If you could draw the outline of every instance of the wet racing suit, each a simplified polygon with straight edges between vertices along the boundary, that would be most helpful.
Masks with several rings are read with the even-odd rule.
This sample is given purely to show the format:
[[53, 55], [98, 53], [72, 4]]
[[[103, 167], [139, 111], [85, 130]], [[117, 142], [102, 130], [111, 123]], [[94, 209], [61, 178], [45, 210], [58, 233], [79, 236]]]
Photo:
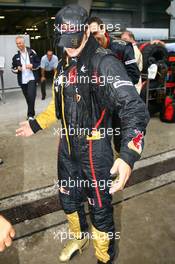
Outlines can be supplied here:
[[[83, 202], [86, 196], [88, 199], [89, 209], [92, 225], [92, 233], [95, 252], [97, 259], [103, 263], [112, 263], [116, 252], [115, 243], [116, 238], [113, 218], [112, 197], [109, 193], [110, 170], [113, 164], [113, 154], [111, 145], [112, 129], [112, 114], [115, 108], [121, 120], [122, 134], [122, 145], [120, 154], [122, 159], [133, 168], [134, 163], [139, 159], [143, 146], [143, 135], [148, 122], [149, 116], [144, 104], [135, 90], [132, 83], [128, 77], [122, 64], [108, 50], [102, 49], [91, 35], [88, 41], [80, 56], [71, 60], [71, 64], [64, 67], [59, 67], [59, 74], [55, 80], [54, 89], [54, 97], [47, 110], [39, 115], [34, 121], [30, 121], [30, 126], [34, 132], [47, 127], [56, 120], [55, 114], [61, 120], [64, 131], [59, 144], [58, 162], [59, 194], [60, 201], [68, 220], [70, 232], [76, 234], [76, 238], [82, 238], [82, 234], [87, 232], [88, 226], [86, 220]], [[76, 77], [82, 78], [80, 83]], [[79, 130], [82, 128], [86, 130]]]
[[128, 75], [133, 83], [133, 84], [137, 84], [140, 78], [140, 76], [141, 74], [136, 62], [134, 51], [132, 44], [129, 42], [124, 41], [120, 39], [115, 39], [117, 38], [110, 37], [108, 33], [105, 33], [105, 35], [107, 39], [107, 46], [106, 48], [111, 50], [113, 52], [117, 59], [119, 59], [123, 64], [126, 70]]
[[[129, 42], [124, 41], [120, 39], [117, 39], [113, 37], [109, 36], [109, 35], [106, 31], [105, 35], [107, 40], [107, 47], [105, 47], [109, 49], [113, 52], [117, 59], [119, 59], [123, 64], [127, 72], [127, 73], [134, 85], [138, 83], [140, 78], [140, 76], [141, 74], [136, 62], [134, 51], [132, 44]], [[121, 142], [121, 134], [119, 135], [114, 135], [113, 139], [114, 141], [115, 149], [117, 152], [118, 153], [120, 152]], [[114, 112], [113, 126], [114, 130], [116, 128], [120, 129], [120, 118], [116, 118], [116, 113]]]

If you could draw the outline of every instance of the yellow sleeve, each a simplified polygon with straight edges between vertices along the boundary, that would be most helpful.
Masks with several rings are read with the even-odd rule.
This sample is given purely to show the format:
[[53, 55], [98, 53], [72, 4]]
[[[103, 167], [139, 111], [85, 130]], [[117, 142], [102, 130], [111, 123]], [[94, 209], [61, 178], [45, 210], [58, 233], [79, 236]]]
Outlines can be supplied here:
[[39, 114], [36, 118], [37, 123], [39, 124], [42, 129], [48, 128], [49, 127], [57, 121], [55, 109], [55, 101], [54, 88], [54, 84], [53, 82], [52, 89], [52, 99], [47, 108], [43, 112]]

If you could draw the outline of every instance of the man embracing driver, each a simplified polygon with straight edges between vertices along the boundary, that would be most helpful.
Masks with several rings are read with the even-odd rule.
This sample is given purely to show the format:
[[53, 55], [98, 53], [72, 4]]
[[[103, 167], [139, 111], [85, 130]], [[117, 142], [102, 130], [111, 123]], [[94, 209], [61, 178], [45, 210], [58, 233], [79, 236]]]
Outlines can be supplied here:
[[[113, 263], [116, 255], [115, 242], [115, 231], [113, 218], [112, 195], [115, 192], [123, 189], [130, 175], [135, 162], [138, 160], [143, 149], [143, 140], [145, 129], [149, 119], [149, 115], [144, 104], [133, 85], [120, 61], [115, 58], [110, 51], [100, 47], [98, 43], [90, 32], [88, 24], [88, 15], [85, 9], [77, 5], [67, 5], [56, 14], [55, 27], [58, 45], [64, 47], [67, 58], [71, 58], [69, 63], [64, 63], [64, 59], [58, 66], [59, 71], [54, 83], [54, 89], [53, 98], [47, 109], [33, 120], [27, 121], [20, 124], [20, 128], [16, 132], [17, 136], [23, 136], [28, 137], [40, 130], [48, 127], [58, 119], [61, 119], [63, 132], [60, 141], [58, 159], [59, 193], [60, 202], [67, 217], [70, 233], [74, 234], [73, 238], [68, 240], [58, 259], [63, 262], [69, 261], [71, 257], [77, 250], [82, 251], [88, 244], [89, 241], [88, 230], [83, 203], [85, 195], [87, 197], [92, 225], [92, 232], [93, 242], [97, 259], [97, 263]], [[121, 127], [122, 139], [120, 153], [120, 158], [116, 159], [113, 165], [113, 154], [111, 144], [112, 115], [114, 111], [117, 112], [121, 120]], [[111, 174], [118, 173], [119, 177], [113, 184], [109, 184]], [[72, 188], [68, 185], [71, 179], [76, 183]], [[103, 188], [99, 187], [101, 180], [105, 183]], [[78, 184], [86, 181], [86, 185]], [[101, 130], [106, 132], [102, 136]], [[99, 81], [103, 78], [103, 82]]]

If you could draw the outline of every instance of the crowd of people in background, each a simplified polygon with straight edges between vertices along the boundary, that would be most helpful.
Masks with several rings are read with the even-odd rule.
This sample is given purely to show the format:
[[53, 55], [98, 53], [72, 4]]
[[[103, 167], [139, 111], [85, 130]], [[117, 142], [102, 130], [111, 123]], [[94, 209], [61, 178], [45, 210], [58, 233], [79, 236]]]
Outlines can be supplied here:
[[[48, 50], [46, 55], [43, 56], [41, 60], [35, 51], [25, 45], [25, 39], [21, 36], [16, 37], [16, 44], [18, 48], [18, 52], [14, 56], [12, 59], [12, 72], [17, 74], [18, 83], [21, 88], [26, 101], [28, 107], [27, 114], [27, 120], [32, 120], [35, 115], [35, 102], [36, 98], [37, 84], [40, 78], [41, 84], [41, 92], [42, 96], [41, 98], [43, 101], [46, 97], [46, 80], [53, 79], [54, 74], [56, 71], [58, 63], [58, 57], [52, 53], [54, 51]], [[39, 74], [39, 68], [42, 71]]]
[[[27, 120], [32, 120], [35, 115], [35, 103], [36, 97], [37, 85], [40, 81], [41, 89], [41, 99], [45, 101], [46, 95], [46, 85], [52, 83], [55, 72], [56, 74], [58, 63], [58, 57], [54, 54], [52, 50], [48, 50], [46, 54], [40, 59], [36, 52], [32, 48], [26, 47], [25, 40], [21, 35], [16, 38], [16, 43], [18, 50], [17, 55], [16, 53], [12, 59], [12, 72], [17, 74], [18, 83], [21, 88], [27, 104], [28, 109], [27, 112]], [[142, 55], [137, 46], [135, 38], [132, 32], [126, 31], [122, 33], [120, 40], [110, 36], [106, 30], [103, 22], [100, 18], [96, 17], [91, 17], [89, 20], [89, 24], [91, 32], [101, 46], [107, 49], [111, 49], [115, 55], [124, 65], [128, 75], [132, 81], [136, 88], [139, 94], [141, 89], [141, 72], [143, 63], [142, 59]], [[120, 42], [122, 38], [123, 42]]]

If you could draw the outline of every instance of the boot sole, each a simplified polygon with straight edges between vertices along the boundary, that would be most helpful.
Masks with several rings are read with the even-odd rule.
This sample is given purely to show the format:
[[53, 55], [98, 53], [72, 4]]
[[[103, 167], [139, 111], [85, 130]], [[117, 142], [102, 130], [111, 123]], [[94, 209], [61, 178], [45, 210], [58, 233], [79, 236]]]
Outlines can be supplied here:
[[89, 244], [89, 240], [88, 239], [84, 245], [83, 245], [81, 249], [78, 249], [74, 252], [72, 254], [69, 259], [70, 260], [65, 261], [61, 261], [60, 259], [60, 262], [64, 263], [68, 263], [70, 261], [76, 256], [78, 255], [78, 251], [81, 256], [83, 251], [84, 250], [88, 247], [90, 243]]

